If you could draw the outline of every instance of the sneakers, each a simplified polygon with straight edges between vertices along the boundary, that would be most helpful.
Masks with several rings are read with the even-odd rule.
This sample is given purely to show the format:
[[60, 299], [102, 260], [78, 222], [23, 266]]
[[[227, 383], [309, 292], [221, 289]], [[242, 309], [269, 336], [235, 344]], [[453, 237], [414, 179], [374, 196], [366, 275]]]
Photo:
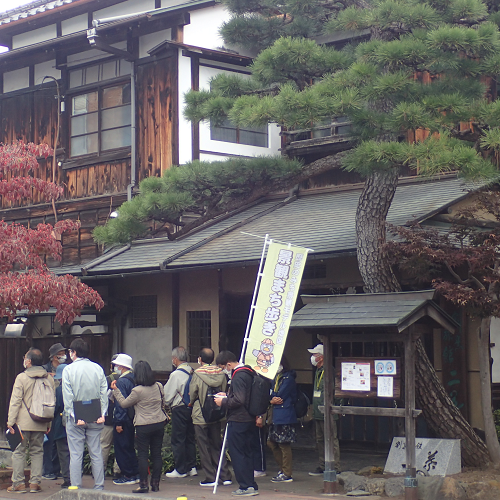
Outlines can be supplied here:
[[27, 490], [24, 483], [22, 483], [15, 487], [13, 485], [7, 488], [7, 492], [12, 493], [26, 493], [27, 491]]
[[319, 476], [323, 475], [324, 471], [325, 470], [320, 467], [317, 467], [314, 471], [310, 472], [309, 473], [310, 476]]
[[205, 481], [200, 481], [199, 484], [200, 486], [204, 486], [211, 487], [215, 486], [215, 482], [209, 482], [211, 481], [203, 480]]
[[42, 478], [48, 480], [56, 480], [57, 478], [57, 474], [49, 473], [42, 475]]
[[224, 486], [228, 486], [232, 484], [232, 480], [226, 480], [222, 482], [223, 487]]
[[123, 476], [119, 478], [114, 480], [113, 479], [113, 484], [118, 485], [132, 485], [137, 483], [140, 481], [134, 477], [129, 477]]
[[254, 478], [261, 477], [263, 477], [267, 475], [265, 471], [260, 471], [254, 470]]
[[33, 483], [35, 484], [30, 484], [30, 487], [29, 492], [32, 493], [37, 493], [42, 491], [41, 486], [38, 484], [37, 484]]
[[[182, 478], [187, 477], [187, 473], [182, 474], [180, 473], [175, 469], [173, 471], [169, 472], [168, 472], [164, 475], [169, 478]], [[190, 472], [190, 476], [192, 471], [192, 469]], [[198, 473], [194, 474], [195, 475]]]
[[252, 487], [248, 487], [247, 489], [241, 489], [241, 488], [237, 490], [232, 492], [232, 496], [255, 496], [259, 494], [258, 490], [256, 490]]
[[66, 489], [70, 487], [68, 486], [72, 486], [71, 485], [70, 481], [64, 481], [61, 485], [61, 489]]
[[275, 483], [282, 482], [292, 482], [293, 480], [292, 476], [288, 476], [281, 472], [270, 480]]
[[196, 467], [193, 467], [188, 473], [189, 476], [191, 477], [196, 476], [198, 475]]

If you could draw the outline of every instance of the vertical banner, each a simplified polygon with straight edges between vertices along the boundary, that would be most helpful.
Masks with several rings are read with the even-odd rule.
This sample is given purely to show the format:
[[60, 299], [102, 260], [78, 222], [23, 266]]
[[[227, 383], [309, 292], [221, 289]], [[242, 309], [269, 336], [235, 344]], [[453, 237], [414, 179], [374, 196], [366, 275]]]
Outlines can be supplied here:
[[254, 368], [257, 372], [270, 379], [275, 377], [284, 349], [291, 320], [307, 256], [308, 249], [295, 246], [270, 242], [257, 298], [250, 332], [246, 349], [244, 363]]

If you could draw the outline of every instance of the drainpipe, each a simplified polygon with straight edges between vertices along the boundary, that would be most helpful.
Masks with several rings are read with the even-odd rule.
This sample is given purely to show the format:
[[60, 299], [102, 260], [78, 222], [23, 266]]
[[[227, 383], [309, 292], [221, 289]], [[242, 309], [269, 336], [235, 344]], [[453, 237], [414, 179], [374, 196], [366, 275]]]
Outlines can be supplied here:
[[93, 27], [87, 31], [87, 39], [92, 47], [107, 53], [113, 54], [123, 58], [131, 63], [131, 74], [130, 78], [131, 84], [131, 181], [127, 188], [127, 200], [131, 201], [133, 189], [136, 185], [136, 121], [135, 117], [136, 111], [136, 85], [135, 62], [133, 55], [128, 52], [112, 46], [102, 41], [97, 33], [97, 29], [100, 24], [132, 16], [117, 16], [112, 18], [98, 19], [92, 21]]

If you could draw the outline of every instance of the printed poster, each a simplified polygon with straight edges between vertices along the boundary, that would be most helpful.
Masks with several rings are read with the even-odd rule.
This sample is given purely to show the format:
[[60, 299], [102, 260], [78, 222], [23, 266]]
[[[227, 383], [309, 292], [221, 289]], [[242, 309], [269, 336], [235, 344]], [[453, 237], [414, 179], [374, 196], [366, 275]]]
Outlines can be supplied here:
[[392, 398], [394, 393], [393, 386], [393, 377], [389, 376], [378, 376], [377, 379], [377, 397], [387, 397]]
[[364, 363], [342, 362], [341, 365], [341, 391], [363, 391], [370, 392], [370, 363]]
[[270, 242], [261, 280], [245, 356], [244, 363], [253, 367], [257, 372], [270, 379], [274, 379], [283, 353], [292, 316], [307, 256], [307, 249], [295, 246]]

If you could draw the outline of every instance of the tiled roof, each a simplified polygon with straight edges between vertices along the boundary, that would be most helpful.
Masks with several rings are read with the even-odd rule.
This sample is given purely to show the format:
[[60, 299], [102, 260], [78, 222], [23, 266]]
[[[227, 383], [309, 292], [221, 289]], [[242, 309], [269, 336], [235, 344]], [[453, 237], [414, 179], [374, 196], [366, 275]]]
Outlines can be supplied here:
[[455, 321], [443, 311], [432, 300], [435, 290], [409, 292], [345, 295], [310, 297], [311, 302], [307, 304], [308, 296], [303, 296], [306, 305], [294, 314], [291, 324], [291, 328], [344, 328], [367, 327], [396, 329], [400, 331], [408, 327], [408, 321], [413, 322], [421, 316], [412, 316], [426, 306], [431, 307], [453, 325], [457, 326]]
[[[241, 232], [262, 236], [267, 233], [274, 239], [312, 248], [316, 257], [354, 251], [356, 250], [355, 217], [360, 189], [301, 196], [287, 203], [275, 201], [265, 201], [224, 219], [179, 240], [158, 239], [140, 240], [114, 251], [87, 264], [88, 274], [113, 274], [154, 270], [243, 263], [258, 261], [262, 250], [262, 241]], [[402, 185], [398, 187], [388, 215], [388, 223], [403, 224], [410, 220], [424, 220], [467, 194], [464, 184], [456, 179], [441, 180]]]
[[51, 10], [53, 10], [68, 4], [85, 1], [83, 0], [53, 0], [49, 1], [45, 0], [37, 0], [25, 5], [4, 12], [0, 12], [0, 25], [5, 24], [39, 14]]

